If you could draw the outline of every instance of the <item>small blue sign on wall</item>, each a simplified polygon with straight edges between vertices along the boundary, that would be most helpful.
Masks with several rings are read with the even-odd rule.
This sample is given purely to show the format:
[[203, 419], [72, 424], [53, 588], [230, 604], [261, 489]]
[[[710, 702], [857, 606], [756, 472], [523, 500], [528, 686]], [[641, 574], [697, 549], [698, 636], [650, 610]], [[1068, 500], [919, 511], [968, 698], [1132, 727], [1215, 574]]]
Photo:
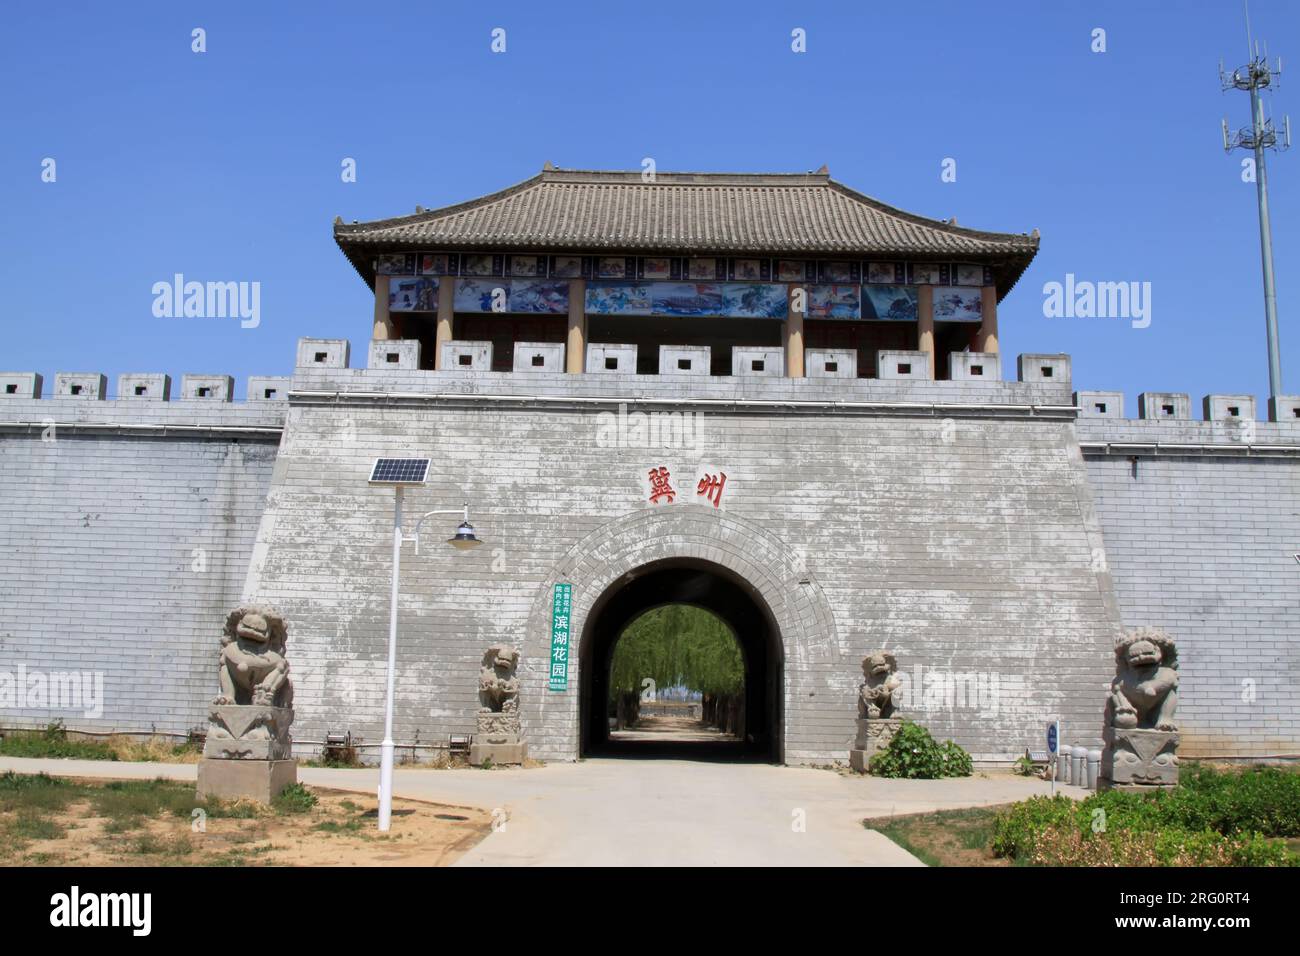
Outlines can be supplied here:
[[1053, 754], [1057, 753], [1058, 745], [1058, 733], [1057, 724], [1054, 722], [1047, 725], [1047, 745], [1049, 753]]

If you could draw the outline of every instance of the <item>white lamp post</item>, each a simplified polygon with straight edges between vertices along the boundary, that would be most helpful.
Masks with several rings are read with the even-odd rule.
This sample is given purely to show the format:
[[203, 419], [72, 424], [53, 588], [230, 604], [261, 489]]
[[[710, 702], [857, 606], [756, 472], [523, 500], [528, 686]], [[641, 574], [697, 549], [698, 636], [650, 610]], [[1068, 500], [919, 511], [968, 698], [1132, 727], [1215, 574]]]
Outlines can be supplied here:
[[394, 756], [393, 728], [401, 545], [405, 541], [413, 541], [419, 551], [419, 529], [425, 519], [435, 515], [461, 514], [462, 522], [448, 543], [459, 550], [469, 550], [481, 544], [468, 520], [468, 504], [458, 510], [439, 510], [427, 512], [419, 519], [411, 536], [404, 536], [402, 526], [403, 491], [406, 485], [423, 485], [427, 477], [429, 459], [409, 459], [381, 458], [376, 460], [369, 483], [395, 486], [393, 545], [393, 558], [384, 737], [381, 747], [381, 767], [379, 793], [378, 830], [387, 832], [391, 825], [392, 783]]

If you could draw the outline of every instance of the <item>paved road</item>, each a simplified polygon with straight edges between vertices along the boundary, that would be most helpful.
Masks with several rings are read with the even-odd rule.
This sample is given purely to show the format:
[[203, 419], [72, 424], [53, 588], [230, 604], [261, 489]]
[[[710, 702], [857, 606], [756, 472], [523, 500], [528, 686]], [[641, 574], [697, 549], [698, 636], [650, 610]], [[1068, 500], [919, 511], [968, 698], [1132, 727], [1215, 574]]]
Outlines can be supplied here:
[[[885, 837], [861, 827], [862, 818], [1009, 802], [1048, 791], [1046, 782], [1000, 774], [961, 780], [901, 781], [842, 775], [825, 770], [676, 760], [594, 759], [527, 769], [396, 770], [396, 795], [504, 812], [505, 825], [458, 861], [458, 865], [798, 865], [863, 866], [922, 865]], [[0, 769], [86, 777], [195, 779], [195, 765], [0, 758]], [[377, 788], [378, 770], [299, 769], [302, 782], [374, 794]], [[1081, 789], [1063, 788], [1073, 796], [1083, 796]]]

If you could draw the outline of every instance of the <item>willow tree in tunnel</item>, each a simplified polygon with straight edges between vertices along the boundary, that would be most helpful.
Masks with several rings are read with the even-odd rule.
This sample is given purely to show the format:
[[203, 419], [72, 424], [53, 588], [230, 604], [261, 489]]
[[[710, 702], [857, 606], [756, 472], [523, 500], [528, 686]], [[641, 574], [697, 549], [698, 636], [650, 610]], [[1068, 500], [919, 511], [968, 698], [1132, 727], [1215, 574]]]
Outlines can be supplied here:
[[652, 609], [634, 620], [620, 635], [610, 664], [609, 709], [624, 724], [635, 721], [647, 677], [657, 689], [682, 688], [702, 695], [704, 719], [729, 732], [742, 733], [745, 678], [745, 667], [741, 649], [728, 625], [709, 611], [688, 605], [676, 604]]

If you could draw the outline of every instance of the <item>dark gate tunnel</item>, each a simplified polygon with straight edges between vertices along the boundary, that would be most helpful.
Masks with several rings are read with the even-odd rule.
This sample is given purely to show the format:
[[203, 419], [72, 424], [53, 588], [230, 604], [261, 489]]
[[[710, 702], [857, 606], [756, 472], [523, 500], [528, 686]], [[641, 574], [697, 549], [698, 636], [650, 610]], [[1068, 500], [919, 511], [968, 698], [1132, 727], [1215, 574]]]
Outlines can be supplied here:
[[[632, 571], [611, 585], [595, 604], [587, 619], [580, 646], [581, 684], [580, 688], [581, 756], [633, 756], [731, 760], [742, 759], [776, 762], [782, 761], [781, 719], [783, 654], [780, 633], [764, 600], [750, 585], [723, 567], [699, 560], [679, 559], [655, 562]], [[745, 669], [744, 739], [733, 743], [649, 742], [617, 742], [609, 739], [608, 710], [609, 677], [615, 646], [624, 629], [644, 612], [670, 604], [692, 605], [713, 613], [730, 627], [740, 647]]]

